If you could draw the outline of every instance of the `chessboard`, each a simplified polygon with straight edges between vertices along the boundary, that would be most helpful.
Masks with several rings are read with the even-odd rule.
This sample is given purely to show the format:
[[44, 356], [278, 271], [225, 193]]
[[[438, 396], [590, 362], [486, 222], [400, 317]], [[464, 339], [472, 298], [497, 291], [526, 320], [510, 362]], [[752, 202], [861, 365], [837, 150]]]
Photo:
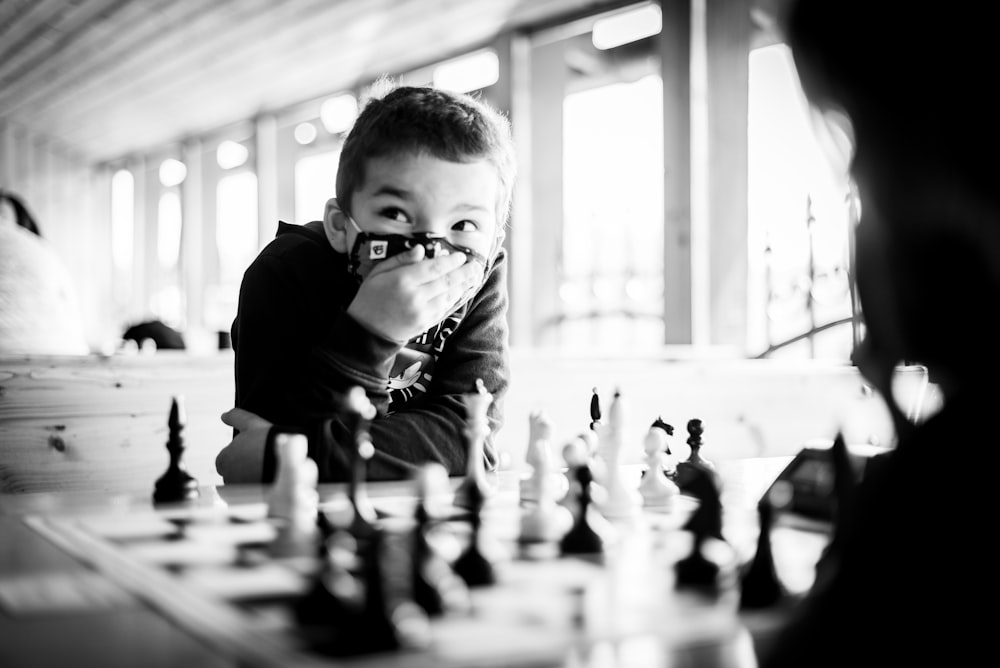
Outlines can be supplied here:
[[[772, 545], [776, 495], [759, 487], [751, 493], [752, 522], [726, 521], [723, 477], [702, 452], [704, 425], [698, 418], [686, 422], [688, 457], [670, 456], [673, 427], [657, 417], [643, 443], [645, 462], [639, 465], [622, 463], [622, 397], [616, 390], [604, 417], [595, 390], [589, 428], [565, 443], [557, 463], [547, 419], [540, 412], [531, 416], [526, 472], [486, 472], [483, 453], [490, 395], [481, 383], [466, 396], [468, 471], [451, 479], [440, 464], [426, 463], [412, 479], [386, 486], [366, 481], [365, 467], [374, 450], [367, 427], [375, 411], [359, 387], [344, 397], [343, 418], [352, 432], [348, 483], [319, 485], [304, 435], [280, 434], [276, 437], [276, 474], [272, 484], [247, 486], [258, 497], [241, 493], [243, 486], [214, 487], [209, 499], [182, 466], [184, 407], [175, 399], [168, 417], [170, 465], [154, 486], [152, 506], [126, 507], [108, 512], [31, 515], [24, 519], [30, 527], [221, 655], [245, 666], [607, 666], [606, 652], [616, 657], [610, 665], [753, 665], [749, 625], [761, 629], [758, 611], [779, 609], [809, 585], [789, 588]], [[834, 470], [843, 485], [838, 498], [848, 500], [849, 465]], [[751, 547], [736, 540], [742, 525], [757, 530]], [[846, 458], [842, 441], [832, 452]]]
[[[627, 646], [652, 658], [649, 664], [664, 665], [674, 653], [709, 643], [730, 643], [741, 631], [736, 590], [714, 594], [677, 589], [672, 565], [691, 551], [690, 535], [680, 528], [696, 504], [686, 497], [669, 513], [651, 513], [622, 531], [602, 555], [565, 556], [527, 551], [516, 538], [523, 509], [516, 486], [491, 497], [482, 510], [483, 525], [503, 554], [495, 558], [496, 579], [493, 584], [469, 588], [468, 608], [429, 619], [429, 642], [423, 647], [332, 658], [312, 650], [299, 630], [293, 610], [317, 576], [319, 561], [311, 556], [276, 556], [271, 548], [282, 527], [268, 515], [266, 502], [213, 505], [87, 515], [27, 517], [29, 525], [220, 653], [246, 665], [311, 666], [315, 665], [430, 666], [571, 665], [574, 655], [582, 666], [594, 652]], [[409, 534], [414, 498], [374, 498], [379, 524], [400, 538]], [[467, 521], [441, 523], [438, 541], [442, 554], [459, 555], [470, 535]], [[320, 502], [323, 512], [334, 519], [351, 511], [346, 497], [342, 492]]]

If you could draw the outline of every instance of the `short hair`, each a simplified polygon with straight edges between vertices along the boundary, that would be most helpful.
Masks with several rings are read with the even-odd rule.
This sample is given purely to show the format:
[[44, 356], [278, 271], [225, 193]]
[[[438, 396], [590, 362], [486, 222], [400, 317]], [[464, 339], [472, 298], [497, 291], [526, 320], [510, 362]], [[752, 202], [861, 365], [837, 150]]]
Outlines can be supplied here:
[[364, 105], [345, 141], [341, 152], [336, 183], [337, 198], [342, 209], [350, 214], [351, 198], [366, 178], [366, 164], [369, 159], [404, 153], [426, 153], [443, 160], [462, 163], [485, 158], [496, 168], [500, 189], [500, 197], [497, 203], [498, 235], [502, 235], [509, 218], [516, 170], [516, 164], [509, 120], [506, 116], [487, 103], [468, 94], [456, 93], [430, 87], [395, 86], [383, 79], [375, 84], [388, 90], [375, 91]]

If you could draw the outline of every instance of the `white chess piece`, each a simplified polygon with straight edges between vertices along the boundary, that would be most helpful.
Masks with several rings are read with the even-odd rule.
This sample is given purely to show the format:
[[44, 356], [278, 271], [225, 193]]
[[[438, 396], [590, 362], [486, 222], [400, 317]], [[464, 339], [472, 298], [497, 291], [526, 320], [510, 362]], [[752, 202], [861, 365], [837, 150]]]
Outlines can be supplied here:
[[532, 489], [526, 490], [534, 500], [522, 511], [519, 539], [521, 543], [549, 543], [557, 541], [569, 530], [573, 520], [572, 512], [566, 507], [558, 503], [560, 492], [555, 486], [562, 476], [553, 477], [551, 470], [546, 469], [530, 479]]
[[275, 439], [277, 466], [275, 479], [266, 497], [268, 507], [267, 514], [277, 525], [278, 532], [271, 550], [280, 555], [307, 554], [312, 550], [317, 533], [317, 517], [319, 502], [317, 486], [318, 470], [315, 462], [308, 457], [308, 443], [306, 437], [300, 434], [278, 434]]
[[602, 482], [606, 492], [606, 497], [599, 505], [601, 511], [608, 519], [619, 519], [632, 518], [640, 512], [643, 504], [635, 483], [622, 475], [621, 457], [624, 427], [626, 419], [624, 405], [620, 391], [616, 389], [609, 407], [607, 420], [600, 435], [600, 450], [604, 465], [604, 474]]
[[[557, 469], [551, 443], [551, 424], [542, 412], [532, 412], [529, 416], [529, 437], [525, 460], [530, 469], [529, 475], [520, 481], [520, 499], [523, 504], [534, 503], [539, 500], [538, 493], [544, 488], [545, 492], [560, 498], [566, 493], [567, 487], [566, 478]], [[539, 478], [550, 478], [544, 482]]]
[[669, 512], [674, 508], [676, 498], [680, 492], [678, 486], [665, 475], [667, 442], [668, 436], [664, 430], [656, 426], [651, 426], [644, 439], [644, 449], [646, 457], [646, 469], [639, 485], [639, 491], [643, 499], [643, 505], [648, 508]]

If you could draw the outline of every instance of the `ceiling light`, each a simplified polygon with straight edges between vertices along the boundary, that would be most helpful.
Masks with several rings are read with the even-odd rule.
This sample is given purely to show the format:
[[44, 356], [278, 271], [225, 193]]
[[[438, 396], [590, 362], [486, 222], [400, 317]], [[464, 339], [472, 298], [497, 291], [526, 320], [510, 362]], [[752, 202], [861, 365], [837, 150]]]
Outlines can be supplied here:
[[230, 140], [225, 140], [218, 145], [216, 153], [217, 163], [220, 168], [228, 170], [243, 165], [247, 160], [249, 156], [249, 150], [244, 144]]
[[334, 134], [345, 132], [351, 127], [358, 113], [358, 102], [353, 94], [343, 94], [327, 99], [322, 103], [320, 111], [320, 118], [327, 132]]
[[485, 88], [499, 81], [499, 61], [496, 53], [492, 49], [478, 52], [438, 65], [433, 72], [433, 86], [440, 89], [458, 92], [468, 92]]
[[648, 4], [627, 11], [596, 20], [592, 32], [592, 41], [595, 48], [605, 50], [633, 42], [660, 33], [662, 28], [662, 17], [660, 7], [655, 4]]

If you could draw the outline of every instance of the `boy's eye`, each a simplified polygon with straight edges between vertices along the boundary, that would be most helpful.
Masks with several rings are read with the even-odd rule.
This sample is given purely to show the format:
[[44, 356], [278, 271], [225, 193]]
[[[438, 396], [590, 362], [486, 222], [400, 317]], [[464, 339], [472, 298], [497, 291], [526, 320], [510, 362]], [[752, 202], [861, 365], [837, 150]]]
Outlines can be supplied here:
[[469, 220], [462, 220], [452, 225], [452, 230], [462, 232], [476, 232], [479, 228], [478, 224], [473, 221]]
[[409, 216], [401, 209], [394, 207], [389, 207], [379, 211], [379, 216], [383, 218], [391, 220], [395, 222], [406, 223], [410, 222]]

